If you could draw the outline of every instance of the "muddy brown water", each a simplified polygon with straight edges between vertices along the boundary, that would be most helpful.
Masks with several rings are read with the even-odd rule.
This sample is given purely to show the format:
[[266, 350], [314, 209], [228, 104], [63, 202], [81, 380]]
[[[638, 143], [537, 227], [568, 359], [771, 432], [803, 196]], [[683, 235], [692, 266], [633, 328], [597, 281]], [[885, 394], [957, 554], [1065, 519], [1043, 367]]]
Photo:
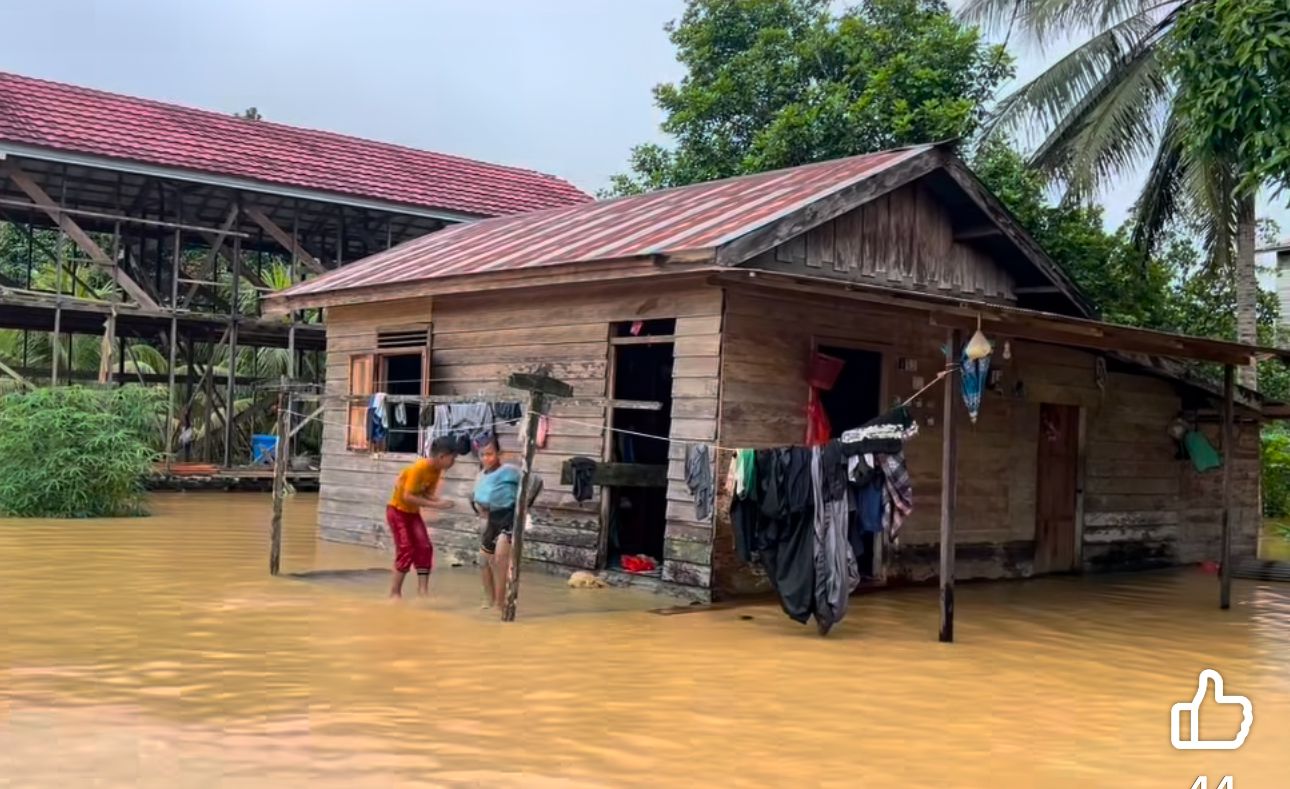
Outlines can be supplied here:
[[[157, 495], [149, 519], [73, 522], [0, 520], [0, 784], [17, 787], [70, 786], [718, 786], [1191, 787], [1198, 776], [1233, 776], [1236, 789], [1286, 786], [1290, 755], [1290, 587], [1237, 581], [1233, 610], [1217, 611], [1215, 578], [1193, 571], [960, 586], [956, 645], [937, 644], [935, 590], [911, 589], [862, 596], [834, 635], [823, 640], [766, 604], [665, 617], [647, 611], [665, 600], [614, 590], [575, 590], [537, 581], [521, 599], [520, 622], [505, 626], [478, 609], [474, 575], [465, 569], [436, 576], [434, 600], [393, 605], [381, 600], [381, 578], [362, 575], [334, 582], [266, 575], [267, 497], [256, 494]], [[1201, 668], [1221, 670], [1229, 691], [1252, 699], [1255, 720], [1247, 742], [1238, 751], [1180, 752], [1169, 746], [1170, 706], [1191, 697]], [[312, 528], [315, 498], [304, 495], [289, 503], [284, 570], [362, 569], [385, 563], [374, 551], [316, 543]], [[1201, 733], [1216, 738], [1240, 717], [1206, 704]]]

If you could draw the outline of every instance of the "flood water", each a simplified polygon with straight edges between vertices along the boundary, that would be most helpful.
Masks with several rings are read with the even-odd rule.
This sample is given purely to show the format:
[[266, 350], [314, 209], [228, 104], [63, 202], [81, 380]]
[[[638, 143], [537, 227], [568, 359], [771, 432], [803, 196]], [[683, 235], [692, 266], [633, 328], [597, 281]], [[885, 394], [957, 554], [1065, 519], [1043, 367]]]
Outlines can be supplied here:
[[[1217, 611], [1217, 581], [1200, 571], [959, 586], [957, 644], [938, 644], [935, 590], [911, 589], [857, 597], [847, 621], [825, 640], [764, 604], [666, 616], [646, 610], [663, 602], [613, 590], [572, 590], [535, 582], [533, 596], [521, 595], [520, 621], [505, 626], [477, 608], [467, 570], [434, 580], [439, 599], [392, 604], [381, 599], [381, 582], [327, 583], [266, 575], [269, 498], [254, 494], [175, 494], [155, 497], [153, 518], [86, 522], [0, 521], [0, 784], [17, 787], [70, 786], [713, 786], [1191, 787], [1198, 775], [1233, 775], [1236, 789], [1285, 786], [1290, 760], [1290, 587], [1237, 581], [1233, 610]], [[1179, 752], [1169, 746], [1170, 706], [1193, 696], [1198, 671], [1220, 669], [1230, 692], [1248, 695], [1254, 706], [1254, 728], [1239, 751]], [[369, 551], [314, 542], [312, 496], [290, 502], [283, 571], [369, 567], [386, 561]], [[1239, 715], [1208, 705], [1202, 711], [1204, 737], [1234, 734]]]

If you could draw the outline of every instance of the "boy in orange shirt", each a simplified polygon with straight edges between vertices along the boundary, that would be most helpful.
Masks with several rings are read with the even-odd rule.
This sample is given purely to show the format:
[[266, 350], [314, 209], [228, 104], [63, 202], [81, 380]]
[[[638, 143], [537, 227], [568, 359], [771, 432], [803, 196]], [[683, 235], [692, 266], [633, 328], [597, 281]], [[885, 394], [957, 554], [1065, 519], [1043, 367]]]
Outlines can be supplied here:
[[420, 512], [421, 508], [446, 509], [453, 507], [453, 502], [439, 498], [436, 493], [443, 473], [454, 465], [456, 444], [450, 438], [442, 437], [432, 441], [428, 458], [420, 458], [400, 472], [386, 510], [386, 517], [396, 549], [390, 592], [390, 598], [401, 598], [404, 579], [410, 568], [416, 566], [418, 596], [428, 595], [428, 581], [433, 562], [433, 547]]

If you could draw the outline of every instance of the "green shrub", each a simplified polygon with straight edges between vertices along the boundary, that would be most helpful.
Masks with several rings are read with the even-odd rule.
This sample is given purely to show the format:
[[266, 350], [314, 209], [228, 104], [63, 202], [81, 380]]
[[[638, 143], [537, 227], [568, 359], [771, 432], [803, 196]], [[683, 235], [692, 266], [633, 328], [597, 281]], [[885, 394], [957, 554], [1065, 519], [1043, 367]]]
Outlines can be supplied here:
[[1290, 516], [1290, 430], [1280, 424], [1275, 424], [1264, 429], [1261, 438], [1261, 463], [1263, 507], [1265, 516], [1278, 518]]
[[157, 455], [151, 445], [158, 431], [158, 393], [145, 387], [93, 388], [70, 386], [7, 394], [0, 398], [0, 514], [23, 517], [109, 517], [147, 514], [143, 507], [145, 480]]

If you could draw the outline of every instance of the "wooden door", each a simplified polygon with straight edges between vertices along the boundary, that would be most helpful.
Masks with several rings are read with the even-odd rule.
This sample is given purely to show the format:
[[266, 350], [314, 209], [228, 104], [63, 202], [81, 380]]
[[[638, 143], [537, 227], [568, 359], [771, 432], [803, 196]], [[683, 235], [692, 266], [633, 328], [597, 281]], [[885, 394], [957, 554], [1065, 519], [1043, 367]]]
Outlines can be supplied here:
[[1044, 403], [1041, 407], [1038, 443], [1035, 573], [1065, 572], [1076, 569], [1077, 557], [1076, 533], [1078, 464], [1079, 456], [1079, 407]]

